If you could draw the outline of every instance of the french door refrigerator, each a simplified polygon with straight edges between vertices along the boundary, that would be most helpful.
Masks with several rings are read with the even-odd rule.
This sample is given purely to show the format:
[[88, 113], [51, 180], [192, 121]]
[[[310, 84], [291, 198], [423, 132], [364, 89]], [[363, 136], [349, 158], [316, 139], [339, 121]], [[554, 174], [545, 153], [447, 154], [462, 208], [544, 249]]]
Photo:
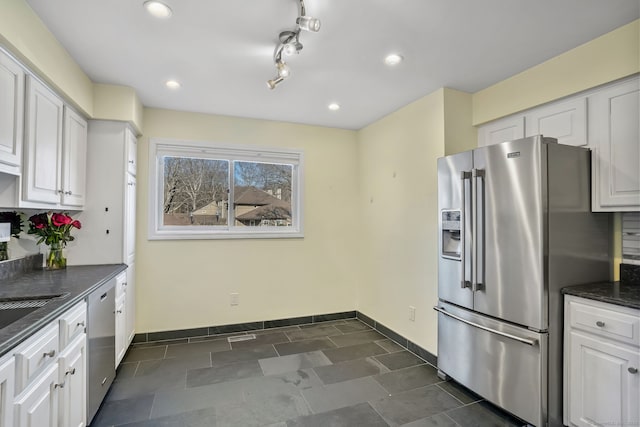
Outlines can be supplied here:
[[536, 136], [486, 147], [438, 159], [439, 258], [438, 271], [438, 342], [438, 370], [492, 402], [532, 425], [562, 425], [562, 299], [559, 288], [569, 285], [609, 280], [609, 214], [592, 214], [590, 208], [590, 151], [583, 148], [557, 144], [555, 139]]

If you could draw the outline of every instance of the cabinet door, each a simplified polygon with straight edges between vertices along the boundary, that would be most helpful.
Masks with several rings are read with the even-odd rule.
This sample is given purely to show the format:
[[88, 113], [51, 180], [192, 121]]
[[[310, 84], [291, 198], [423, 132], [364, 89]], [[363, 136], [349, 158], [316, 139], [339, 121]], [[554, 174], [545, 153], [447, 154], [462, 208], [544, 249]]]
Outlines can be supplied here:
[[589, 98], [589, 124], [590, 140], [593, 150], [593, 211], [625, 211], [640, 210], [640, 130], [639, 122], [640, 112], [640, 86], [638, 78], [601, 90]]
[[80, 207], [84, 206], [86, 182], [86, 161], [87, 139], [87, 122], [79, 115], [67, 107], [64, 108], [64, 130], [63, 153], [63, 161], [62, 168], [63, 174], [62, 187], [63, 191], [62, 198], [62, 204], [67, 206]]
[[507, 141], [512, 141], [518, 139], [524, 138], [525, 134], [525, 120], [524, 116], [515, 116], [511, 117], [507, 117], [482, 126], [478, 130], [478, 146], [486, 146], [496, 144]]
[[58, 363], [52, 365], [32, 384], [20, 395], [17, 398], [15, 403], [16, 409], [16, 426], [21, 427], [55, 427], [58, 423], [58, 393], [60, 385], [58, 382]]
[[543, 136], [556, 138], [561, 145], [562, 144], [577, 146], [586, 146], [588, 142], [587, 139], [587, 99], [584, 97], [537, 108], [527, 114], [525, 118], [526, 122], [526, 137], [542, 134]]
[[27, 77], [27, 115], [25, 157], [25, 170], [23, 174], [23, 200], [56, 204], [60, 201], [60, 195], [63, 191], [61, 185], [62, 128], [63, 120], [63, 101], [41, 83], [32, 77]]
[[126, 274], [127, 275], [126, 286], [125, 313], [125, 321], [126, 343], [127, 347], [132, 341], [135, 333], [136, 300], [135, 273], [135, 263], [131, 263], [128, 267]]
[[84, 427], [86, 424], [86, 410], [87, 406], [86, 401], [87, 394], [86, 371], [87, 362], [86, 355], [86, 335], [83, 334], [75, 339], [65, 350], [61, 355], [59, 359], [60, 375], [60, 383], [65, 383], [60, 394], [59, 411], [60, 426], [69, 427]]
[[6, 359], [0, 362], [0, 427], [13, 427], [13, 414], [14, 410], [13, 405], [15, 368], [13, 355], [9, 355]]
[[640, 354], [627, 348], [579, 332], [571, 331], [570, 335], [569, 398], [570, 411], [569, 420], [571, 424], [577, 426], [616, 425], [620, 426], [637, 425], [640, 420], [640, 392], [640, 376], [638, 372], [640, 361]]
[[127, 159], [127, 170], [129, 174], [136, 175], [137, 165], [137, 140], [135, 136], [131, 130], [127, 128], [125, 132], [126, 143]]
[[126, 179], [127, 182], [125, 206], [124, 231], [124, 242], [126, 246], [124, 252], [127, 264], [133, 264], [135, 257], [135, 247], [136, 225], [136, 177], [128, 173]]
[[20, 173], [22, 149], [24, 87], [24, 72], [21, 67], [8, 56], [4, 52], [0, 51], [0, 94], [2, 98], [0, 100], [0, 172], [12, 173], [16, 174]]
[[116, 299], [115, 304], [115, 367], [117, 368], [123, 358], [127, 348], [126, 323], [125, 306], [126, 292]]

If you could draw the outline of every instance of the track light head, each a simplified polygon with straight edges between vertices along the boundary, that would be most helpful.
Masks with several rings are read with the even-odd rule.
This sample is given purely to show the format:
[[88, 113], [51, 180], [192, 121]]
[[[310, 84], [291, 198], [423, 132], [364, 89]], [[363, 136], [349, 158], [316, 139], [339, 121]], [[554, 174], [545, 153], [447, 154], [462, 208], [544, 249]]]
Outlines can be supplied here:
[[278, 72], [278, 76], [283, 79], [289, 77], [290, 73], [290, 69], [285, 62], [278, 62], [277, 61], [276, 66]]
[[300, 53], [301, 49], [302, 50], [303, 46], [300, 42], [296, 41], [292, 41], [284, 45], [283, 49], [283, 53], [288, 56], [289, 56]]
[[320, 27], [320, 20], [307, 16], [305, 11], [304, 0], [297, 0], [299, 4], [299, 12], [296, 21], [296, 27], [291, 30], [282, 31], [279, 35], [279, 41], [276, 45], [273, 56], [273, 60], [277, 70], [277, 77], [266, 82], [269, 89], [273, 89], [285, 79], [290, 76], [290, 70], [288, 66], [283, 60], [283, 55], [288, 56], [299, 53], [303, 46], [299, 40], [301, 30], [315, 32], [319, 31]]
[[307, 31], [314, 32], [318, 32], [321, 24], [319, 19], [314, 18], [307, 16], [301, 16], [297, 18], [296, 22], [301, 29]]
[[269, 80], [266, 82], [269, 89], [273, 90], [279, 84], [285, 79], [279, 76], [275, 78], [270, 80]]

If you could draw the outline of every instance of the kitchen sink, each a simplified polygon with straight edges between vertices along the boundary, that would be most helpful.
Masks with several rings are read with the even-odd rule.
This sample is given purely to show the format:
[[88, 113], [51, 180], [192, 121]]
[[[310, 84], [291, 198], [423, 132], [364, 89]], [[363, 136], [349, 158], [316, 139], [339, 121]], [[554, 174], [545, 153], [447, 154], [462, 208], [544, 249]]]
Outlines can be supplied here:
[[49, 302], [55, 299], [67, 297], [69, 294], [56, 294], [54, 295], [43, 295], [26, 297], [8, 298], [0, 298], [0, 329], [4, 328], [36, 310], [43, 307]]

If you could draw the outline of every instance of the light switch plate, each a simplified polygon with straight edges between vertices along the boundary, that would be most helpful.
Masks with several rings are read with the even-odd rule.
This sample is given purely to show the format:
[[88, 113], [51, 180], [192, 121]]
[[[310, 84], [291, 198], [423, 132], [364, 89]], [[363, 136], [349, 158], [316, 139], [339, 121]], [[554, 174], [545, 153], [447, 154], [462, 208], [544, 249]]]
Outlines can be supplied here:
[[11, 223], [6, 222], [8, 223], [0, 223], [0, 242], [7, 242], [10, 240], [11, 234]]

